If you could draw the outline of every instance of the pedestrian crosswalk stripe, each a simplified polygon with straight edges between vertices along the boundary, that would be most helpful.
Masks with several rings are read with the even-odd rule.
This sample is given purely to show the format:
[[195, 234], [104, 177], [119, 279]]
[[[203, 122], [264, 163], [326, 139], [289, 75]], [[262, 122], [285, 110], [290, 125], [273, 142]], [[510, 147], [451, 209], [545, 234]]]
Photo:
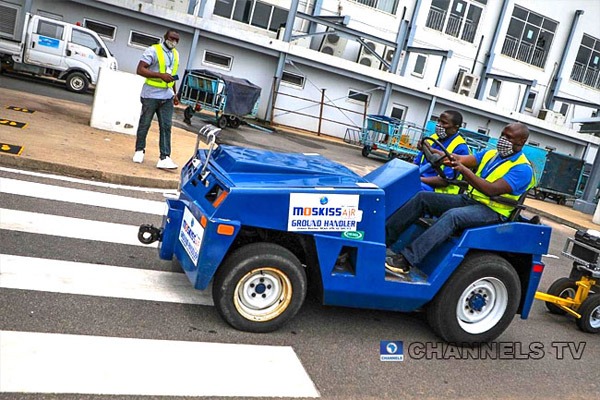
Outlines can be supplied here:
[[137, 238], [138, 230], [138, 226], [88, 220], [76, 218], [22, 211], [0, 208], [0, 229], [10, 230], [30, 233], [51, 235], [71, 238], [92, 240], [113, 243], [151, 247], [158, 247], [157, 242], [149, 245], [142, 244]]
[[0, 331], [0, 391], [24, 393], [67, 393], [113, 395], [196, 396], [300, 397], [319, 397], [319, 394], [292, 348], [287, 346], [265, 346], [142, 339], [11, 331]]
[[58, 201], [88, 205], [158, 215], [163, 215], [166, 207], [166, 202], [162, 201], [154, 201], [117, 195], [103, 193], [79, 189], [70, 188], [0, 177], [0, 192], [5, 193]]
[[59, 293], [154, 301], [213, 306], [212, 295], [210, 288], [204, 291], [195, 290], [184, 273], [147, 270], [114, 266], [37, 258], [0, 254], [0, 288], [41, 291]]
[[66, 182], [78, 183], [91, 186], [138, 191], [150, 193], [162, 193], [166, 195], [173, 196], [177, 196], [177, 190], [157, 188], [153, 188], [134, 186], [130, 186], [103, 182], [93, 181], [82, 179], [58, 175], [16, 169], [3, 167], [0, 167], [0, 171], [2, 171], [10, 173], [56, 180]]

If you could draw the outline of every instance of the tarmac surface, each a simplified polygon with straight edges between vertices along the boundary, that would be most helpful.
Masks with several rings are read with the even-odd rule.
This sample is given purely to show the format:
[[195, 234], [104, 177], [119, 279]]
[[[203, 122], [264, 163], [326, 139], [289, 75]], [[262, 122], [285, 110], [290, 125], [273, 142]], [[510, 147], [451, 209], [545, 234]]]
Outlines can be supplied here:
[[[89, 126], [92, 109], [89, 105], [30, 94], [3, 88], [0, 92], [0, 148], [18, 151], [21, 146], [20, 154], [12, 154], [6, 151], [0, 152], [0, 166], [45, 172], [125, 185], [171, 189], [178, 188], [180, 170], [162, 170], [155, 168], [158, 158], [158, 123], [154, 121], [148, 135], [145, 162], [141, 164], [132, 163], [132, 158], [136, 136], [96, 129]], [[590, 215], [574, 210], [569, 206], [559, 205], [548, 200], [544, 201], [528, 198], [525, 203], [527, 207], [526, 214], [537, 214], [547, 219], [581, 230], [593, 229], [600, 230], [600, 225], [594, 224]], [[181, 167], [194, 153], [196, 145], [196, 134], [175, 125], [172, 130], [172, 160]], [[311, 135], [310, 140], [327, 140], [344, 144], [342, 140], [324, 135], [318, 137]], [[286, 135], [307, 135], [301, 132], [284, 131]], [[22, 109], [33, 111], [25, 113]], [[200, 147], [206, 147], [202, 142]]]

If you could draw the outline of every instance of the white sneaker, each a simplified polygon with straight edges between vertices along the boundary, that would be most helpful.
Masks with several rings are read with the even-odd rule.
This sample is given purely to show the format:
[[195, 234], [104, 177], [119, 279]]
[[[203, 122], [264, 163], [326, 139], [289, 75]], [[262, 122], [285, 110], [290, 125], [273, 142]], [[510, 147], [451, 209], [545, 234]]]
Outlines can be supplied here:
[[168, 155], [165, 159], [159, 159], [158, 163], [157, 163], [156, 167], [160, 169], [177, 169], [178, 167], [171, 159]]
[[134, 163], [143, 163], [144, 157], [144, 152], [142, 149], [141, 151], [137, 151], [134, 153], [133, 160]]

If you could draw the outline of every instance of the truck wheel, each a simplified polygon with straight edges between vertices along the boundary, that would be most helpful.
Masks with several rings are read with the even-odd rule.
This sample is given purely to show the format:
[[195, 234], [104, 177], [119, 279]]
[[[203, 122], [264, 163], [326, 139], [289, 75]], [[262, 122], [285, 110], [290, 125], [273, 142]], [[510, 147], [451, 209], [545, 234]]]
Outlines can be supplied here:
[[[552, 283], [548, 289], [547, 293], [551, 295], [563, 298], [569, 298], [574, 299], [577, 290], [577, 286], [574, 280], [567, 278], [560, 278]], [[555, 304], [551, 302], [545, 302], [547, 308], [549, 312], [553, 314], [563, 315], [567, 312]]]
[[367, 158], [371, 151], [371, 147], [367, 145], [365, 145], [362, 150], [362, 156]]
[[213, 300], [218, 312], [227, 323], [239, 330], [260, 333], [273, 331], [278, 329], [294, 316], [299, 310], [306, 296], [307, 284], [306, 274], [298, 258], [292, 252], [281, 246], [270, 243], [253, 243], [240, 248], [232, 253], [218, 270], [213, 283]]
[[577, 324], [580, 329], [585, 332], [592, 333], [600, 333], [600, 294], [595, 294], [587, 297], [585, 301], [581, 305], [578, 311], [581, 315], [581, 318], [577, 319]]
[[444, 285], [429, 306], [427, 314], [428, 321], [435, 333], [448, 342], [463, 343], [474, 343], [487, 342], [496, 338], [507, 328], [517, 311], [521, 295], [521, 289], [518, 275], [510, 263], [500, 256], [492, 254], [477, 254], [466, 258]]
[[67, 90], [78, 93], [82, 93], [86, 92], [89, 85], [89, 82], [87, 78], [84, 73], [78, 72], [73, 72], [67, 76], [66, 83]]

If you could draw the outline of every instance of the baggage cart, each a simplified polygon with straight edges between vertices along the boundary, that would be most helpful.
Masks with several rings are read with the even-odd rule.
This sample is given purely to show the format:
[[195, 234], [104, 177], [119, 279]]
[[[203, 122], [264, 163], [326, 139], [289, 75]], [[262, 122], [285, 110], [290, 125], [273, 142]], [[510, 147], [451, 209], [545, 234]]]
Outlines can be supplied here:
[[204, 111], [208, 113], [199, 116], [211, 123], [215, 123], [221, 129], [227, 126], [238, 128], [244, 118], [255, 118], [258, 110], [261, 88], [247, 80], [207, 70], [186, 70], [178, 95], [180, 103], [187, 106], [184, 112], [184, 122], [191, 123], [191, 119], [197, 112]]
[[362, 155], [367, 158], [373, 151], [380, 151], [386, 153], [387, 159], [400, 158], [411, 162], [418, 153], [417, 145], [423, 134], [423, 129], [412, 123], [394, 118], [381, 115], [367, 115], [361, 134], [360, 142], [363, 146]]

